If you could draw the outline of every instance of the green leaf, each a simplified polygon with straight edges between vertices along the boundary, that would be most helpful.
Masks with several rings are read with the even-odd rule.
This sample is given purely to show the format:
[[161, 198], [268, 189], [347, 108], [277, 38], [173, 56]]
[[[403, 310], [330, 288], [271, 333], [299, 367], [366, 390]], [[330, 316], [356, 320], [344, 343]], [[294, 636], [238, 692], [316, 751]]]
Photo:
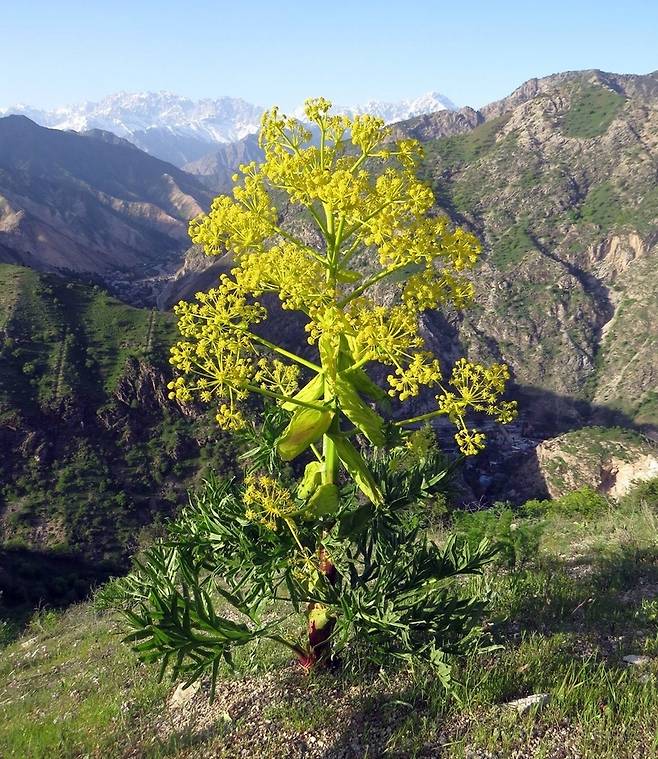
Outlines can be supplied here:
[[379, 488], [366, 464], [365, 460], [349, 440], [338, 436], [328, 435], [334, 442], [336, 447], [336, 451], [341, 461], [359, 488], [374, 505], [383, 505], [383, 497]]
[[360, 533], [375, 515], [375, 511], [371, 502], [360, 506], [355, 510], [348, 513], [340, 520], [339, 537], [343, 539], [354, 537]]
[[337, 509], [339, 505], [339, 491], [337, 486], [332, 483], [326, 483], [318, 488], [308, 502], [308, 506], [304, 513], [305, 518], [316, 518], [334, 513]]
[[390, 405], [390, 397], [380, 386], [373, 381], [362, 368], [349, 371], [349, 380], [358, 392], [363, 394], [369, 397], [373, 400], [386, 406]]
[[[309, 403], [316, 401], [324, 394], [324, 375], [319, 373], [293, 397], [297, 400]], [[280, 405], [284, 410], [293, 412], [301, 407], [290, 400]]]
[[341, 283], [353, 283], [357, 282], [362, 279], [362, 273], [355, 271], [347, 269], [339, 269], [337, 273], [337, 281]]
[[413, 274], [419, 273], [427, 268], [427, 264], [423, 263], [419, 263], [417, 264], [410, 264], [392, 273], [385, 278], [387, 282], [392, 283], [403, 281], [407, 280]]
[[281, 458], [285, 461], [291, 461], [322, 436], [327, 431], [334, 417], [334, 411], [321, 411], [298, 406], [288, 426], [277, 442], [277, 450]]
[[351, 382], [338, 374], [335, 385], [337, 397], [342, 411], [349, 420], [376, 446], [384, 445], [385, 441], [384, 430], [384, 420], [362, 400]]

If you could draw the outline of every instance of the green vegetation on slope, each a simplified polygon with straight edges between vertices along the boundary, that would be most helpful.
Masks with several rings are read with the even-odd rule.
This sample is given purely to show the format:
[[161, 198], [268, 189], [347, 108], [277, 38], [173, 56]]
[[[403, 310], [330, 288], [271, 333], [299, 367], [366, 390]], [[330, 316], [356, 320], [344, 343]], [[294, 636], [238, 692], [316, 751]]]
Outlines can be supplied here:
[[570, 109], [564, 117], [562, 123], [563, 132], [570, 137], [587, 139], [604, 134], [614, 119], [624, 106], [625, 98], [617, 93], [601, 86], [587, 85], [578, 91], [573, 98]]
[[428, 161], [432, 162], [439, 158], [445, 165], [453, 167], [458, 164], [471, 163], [490, 152], [495, 146], [498, 135], [509, 119], [509, 114], [489, 120], [469, 132], [432, 141], [424, 144], [425, 154]]
[[534, 242], [528, 233], [529, 231], [527, 221], [519, 221], [504, 232], [492, 246], [492, 253], [490, 259], [499, 269], [506, 271], [512, 268], [521, 261], [527, 252], [535, 248]]
[[573, 216], [575, 221], [582, 221], [596, 225], [605, 231], [621, 227], [628, 227], [643, 233], [649, 232], [658, 219], [658, 187], [649, 188], [638, 198], [627, 188], [624, 192], [611, 181], [605, 181], [591, 187], [579, 209], [574, 209]]
[[[0, 266], [0, 441], [4, 453], [0, 461], [0, 543], [32, 551], [32, 562], [48, 570], [47, 552], [68, 552], [86, 561], [125, 562], [139, 540], [139, 529], [171, 513], [180, 502], [185, 485], [208, 469], [231, 471], [232, 447], [209, 419], [195, 413], [185, 414], [166, 398], [168, 348], [175, 335], [171, 315], [126, 306], [98, 288], [12, 266]], [[35, 603], [50, 586], [47, 577], [17, 580], [12, 592], [15, 602]], [[0, 555], [0, 569], [9, 559]]]
[[[453, 759], [476, 756], [562, 757], [566, 759], [631, 759], [654, 756], [658, 745], [658, 608], [653, 591], [658, 578], [658, 482], [646, 483], [616, 504], [586, 489], [554, 501], [535, 502], [514, 513], [502, 504], [497, 512], [508, 517], [491, 519], [488, 512], [478, 512], [450, 522], [464, 538], [475, 541], [485, 534], [509, 546], [483, 581], [492, 595], [491, 631], [502, 648], [459, 661], [455, 698], [446, 697], [438, 682], [419, 671], [416, 679], [391, 664], [384, 673], [366, 670], [351, 680], [339, 672], [308, 678], [275, 648], [265, 645], [237, 657], [235, 675], [223, 669], [215, 703], [209, 706], [206, 685], [182, 707], [171, 703], [172, 684], [157, 684], [154, 669], [139, 665], [116, 635], [113, 617], [102, 610], [102, 591], [95, 604], [79, 605], [62, 614], [42, 612], [33, 619], [22, 638], [5, 646], [0, 664], [0, 754], [9, 758], [100, 756], [186, 757], [193, 756], [231, 757], [256, 752], [265, 759], [280, 757], [440, 756]], [[551, 701], [543, 708], [520, 715], [505, 703], [535, 693], [547, 693]], [[631, 667], [622, 660], [629, 653], [648, 657], [645, 664]]]
[[91, 398], [97, 401], [106, 400], [115, 388], [129, 358], [163, 364], [168, 346], [173, 340], [174, 326], [170, 316], [128, 306], [112, 298], [99, 288], [66, 281], [56, 276], [41, 275], [31, 270], [0, 264], [0, 287], [4, 290], [0, 302], [0, 323], [4, 325], [0, 347], [0, 408], [6, 413], [13, 409], [34, 410], [59, 403], [64, 399]]

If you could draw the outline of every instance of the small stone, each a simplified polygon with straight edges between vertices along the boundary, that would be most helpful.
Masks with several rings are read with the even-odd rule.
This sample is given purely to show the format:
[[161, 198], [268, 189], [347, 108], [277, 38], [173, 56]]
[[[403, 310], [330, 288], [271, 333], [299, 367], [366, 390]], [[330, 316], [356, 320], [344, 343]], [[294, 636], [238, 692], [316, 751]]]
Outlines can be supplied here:
[[642, 655], [628, 655], [623, 657], [623, 661], [629, 665], [642, 666], [650, 664], [652, 660], [651, 657]]
[[169, 700], [169, 708], [180, 708], [188, 703], [198, 691], [200, 687], [200, 682], [196, 682], [191, 684], [189, 687], [185, 688], [183, 683], [180, 683], [175, 690]]
[[534, 708], [541, 709], [549, 703], [550, 699], [550, 694], [534, 694], [524, 698], [518, 699], [510, 702], [505, 705], [509, 707], [515, 708], [520, 715], [524, 715]]

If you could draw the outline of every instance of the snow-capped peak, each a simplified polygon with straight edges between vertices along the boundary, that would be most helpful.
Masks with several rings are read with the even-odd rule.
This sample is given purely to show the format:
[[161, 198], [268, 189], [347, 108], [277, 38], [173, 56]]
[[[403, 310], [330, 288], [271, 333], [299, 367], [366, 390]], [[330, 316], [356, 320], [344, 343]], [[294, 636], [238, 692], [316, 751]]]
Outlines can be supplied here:
[[[97, 129], [111, 132], [130, 141], [147, 152], [179, 165], [193, 161], [212, 151], [214, 145], [237, 141], [258, 131], [263, 108], [249, 103], [240, 98], [228, 97], [194, 100], [165, 91], [157, 92], [117, 92], [98, 102], [88, 102], [46, 110], [31, 107], [23, 104], [0, 110], [0, 117], [11, 114], [23, 115], [44, 126], [65, 130], [85, 131]], [[437, 92], [430, 92], [415, 99], [392, 102], [370, 101], [362, 105], [345, 107], [336, 106], [335, 111], [354, 115], [364, 113], [380, 116], [388, 123], [444, 109], [454, 110], [455, 106], [449, 99]], [[299, 107], [295, 113], [303, 117], [303, 108]]]
[[428, 92], [414, 99], [408, 99], [394, 102], [370, 100], [364, 104], [355, 106], [336, 106], [335, 111], [351, 115], [362, 114], [368, 114], [382, 117], [386, 123], [390, 123], [403, 120], [424, 114], [444, 110], [457, 110], [456, 105], [445, 96], [437, 92]]

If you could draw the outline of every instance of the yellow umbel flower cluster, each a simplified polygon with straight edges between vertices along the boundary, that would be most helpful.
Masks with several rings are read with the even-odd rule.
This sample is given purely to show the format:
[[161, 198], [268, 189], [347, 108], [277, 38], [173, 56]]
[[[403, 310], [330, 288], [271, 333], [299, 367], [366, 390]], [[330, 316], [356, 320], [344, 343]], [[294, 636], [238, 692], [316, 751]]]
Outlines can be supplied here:
[[489, 367], [473, 364], [461, 358], [455, 365], [450, 380], [452, 391], [443, 389], [442, 393], [436, 396], [439, 411], [448, 416], [453, 423], [459, 427], [455, 439], [464, 454], [471, 455], [484, 448], [485, 434], [476, 430], [468, 430], [465, 419], [469, 409], [494, 416], [499, 423], [508, 423], [515, 418], [517, 411], [516, 401], [508, 402], [500, 400], [500, 395], [504, 392], [506, 383], [510, 376], [508, 368], [505, 364], [494, 364]]
[[277, 520], [288, 521], [292, 515], [298, 509], [289, 490], [281, 485], [273, 478], [266, 475], [249, 475], [245, 478], [243, 500], [246, 508], [245, 515], [246, 519], [260, 524], [271, 530], [275, 531], [278, 527]]
[[[448, 304], [462, 309], [472, 301], [475, 292], [468, 273], [477, 262], [481, 248], [475, 236], [450, 224], [446, 216], [434, 213], [433, 190], [416, 176], [422, 147], [414, 140], [391, 141], [391, 131], [380, 118], [364, 115], [353, 118], [330, 114], [331, 103], [321, 98], [307, 101], [305, 111], [310, 127], [273, 109], [263, 115], [259, 138], [265, 161], [241, 166], [231, 195], [217, 197], [209, 211], [190, 222], [190, 237], [210, 255], [231, 255], [234, 267], [210, 293], [198, 293], [196, 302], [176, 306], [182, 340], [173, 348], [171, 360], [180, 375], [170, 386], [171, 396], [185, 403], [195, 398], [218, 403], [217, 419], [224, 428], [239, 429], [245, 423], [239, 406], [249, 393], [262, 393], [293, 413], [290, 432], [282, 449], [291, 457], [321, 438], [332, 462], [335, 449], [348, 470], [355, 458], [338, 434], [345, 418], [377, 446], [383, 438], [383, 419], [360, 397], [381, 398], [381, 393], [365, 370], [374, 362], [390, 367], [388, 393], [402, 401], [419, 395], [423, 387], [440, 387], [437, 407], [428, 416], [447, 415], [459, 428], [455, 439], [465, 454], [481, 449], [485, 436], [465, 426], [466, 411], [484, 412], [504, 423], [514, 418], [515, 406], [499, 400], [510, 373], [502, 364], [487, 368], [462, 361], [455, 366], [446, 391], [438, 359], [428, 352], [418, 327], [421, 312]], [[312, 361], [266, 339], [260, 326], [267, 314], [261, 298], [270, 293], [278, 296], [282, 308], [302, 313], [309, 342], [318, 353]], [[377, 490], [363, 472], [355, 478], [369, 498], [378, 499]], [[384, 306], [378, 294], [380, 283], [398, 295]], [[300, 371], [311, 372], [311, 380], [299, 390]], [[335, 482], [326, 467], [324, 484]], [[324, 491], [328, 504], [335, 497]]]
[[422, 386], [432, 387], [441, 381], [441, 370], [438, 360], [434, 358], [433, 354], [426, 352], [419, 352], [414, 355], [412, 359], [406, 367], [398, 367], [394, 375], [388, 375], [388, 381], [392, 389], [388, 391], [391, 396], [397, 395], [401, 401], [418, 395]]

